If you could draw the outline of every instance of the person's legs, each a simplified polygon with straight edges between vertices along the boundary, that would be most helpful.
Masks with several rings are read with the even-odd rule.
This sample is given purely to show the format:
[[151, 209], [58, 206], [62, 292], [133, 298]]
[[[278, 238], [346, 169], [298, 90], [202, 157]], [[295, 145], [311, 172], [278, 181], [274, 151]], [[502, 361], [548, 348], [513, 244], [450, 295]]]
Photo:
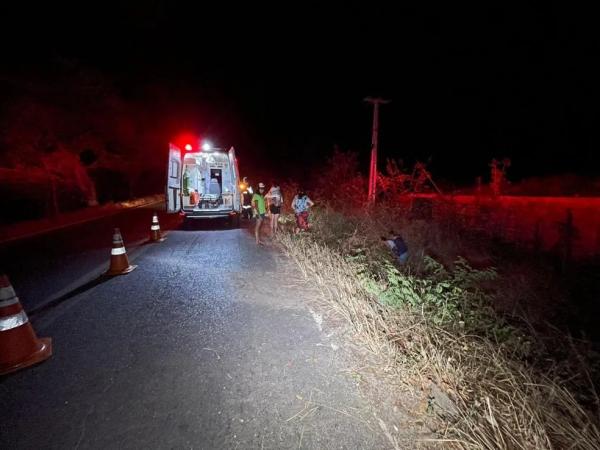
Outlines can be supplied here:
[[299, 227], [302, 231], [306, 231], [308, 228], [308, 213], [309, 212], [305, 211], [298, 215], [299, 219], [298, 221]]
[[278, 219], [280, 214], [274, 214], [273, 217], [273, 234], [277, 233], [278, 229]]
[[400, 264], [405, 264], [408, 258], [408, 252], [405, 252], [398, 256], [398, 261], [399, 259]]
[[259, 244], [261, 243], [260, 238], [260, 228], [262, 224], [263, 219], [261, 215], [258, 215], [257, 220], [256, 218], [255, 235], [256, 243]]

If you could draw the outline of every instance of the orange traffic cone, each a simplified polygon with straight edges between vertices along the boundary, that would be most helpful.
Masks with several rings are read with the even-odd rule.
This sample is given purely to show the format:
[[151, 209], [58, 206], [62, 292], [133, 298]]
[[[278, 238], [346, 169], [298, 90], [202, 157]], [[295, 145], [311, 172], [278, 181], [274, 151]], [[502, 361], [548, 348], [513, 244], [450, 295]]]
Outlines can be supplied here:
[[50, 357], [52, 353], [51, 338], [44, 338], [38, 339], [30, 323], [27, 315], [21, 306], [18, 298], [6, 275], [0, 275], [0, 376], [38, 363]]
[[134, 270], [138, 266], [130, 265], [128, 259], [121, 234], [119, 228], [115, 228], [113, 236], [113, 244], [111, 252], [110, 267], [106, 274], [109, 275], [119, 275], [126, 274]]
[[161, 242], [165, 240], [166, 239], [162, 237], [159, 223], [157, 214], [156, 211], [153, 215], [151, 227], [150, 232], [150, 241], [153, 242]]

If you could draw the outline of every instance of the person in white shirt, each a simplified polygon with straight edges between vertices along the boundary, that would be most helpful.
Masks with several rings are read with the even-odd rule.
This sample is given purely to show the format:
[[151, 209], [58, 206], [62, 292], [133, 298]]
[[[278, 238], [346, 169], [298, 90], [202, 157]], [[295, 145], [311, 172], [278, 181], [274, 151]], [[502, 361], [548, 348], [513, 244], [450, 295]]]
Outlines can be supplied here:
[[271, 187], [266, 196], [267, 200], [269, 204], [270, 218], [270, 223], [272, 236], [274, 236], [278, 229], [278, 220], [281, 213], [281, 208], [283, 204], [283, 195], [280, 187], [277, 182], [273, 181], [271, 184]]

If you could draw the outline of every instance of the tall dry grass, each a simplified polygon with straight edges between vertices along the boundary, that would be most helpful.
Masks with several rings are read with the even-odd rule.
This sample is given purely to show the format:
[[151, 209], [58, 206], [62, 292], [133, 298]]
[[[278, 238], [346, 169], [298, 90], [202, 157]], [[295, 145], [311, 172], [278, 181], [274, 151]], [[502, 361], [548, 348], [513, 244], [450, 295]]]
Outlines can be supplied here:
[[[563, 380], [553, 375], [540, 373], [526, 363], [509, 348], [485, 336], [468, 333], [459, 326], [437, 326], [425, 309], [396, 302], [393, 307], [382, 303], [367, 287], [366, 279], [380, 284], [385, 274], [378, 272], [379, 262], [388, 257], [377, 242], [377, 234], [395, 221], [394, 211], [380, 211], [368, 216], [350, 217], [330, 210], [316, 215], [312, 232], [295, 235], [283, 232], [277, 239], [306, 277], [315, 280], [329, 306], [352, 326], [364, 345], [383, 358], [387, 366], [410, 384], [425, 383], [431, 379], [452, 401], [454, 406], [436, 409], [446, 425], [439, 430], [439, 442], [466, 449], [600, 449], [600, 435], [598, 420], [581, 407]], [[411, 235], [412, 242], [423, 241], [423, 245], [433, 237], [413, 222], [404, 224], [404, 230]], [[412, 261], [413, 273], [399, 274], [407, 277], [419, 272], [419, 254]], [[439, 242], [443, 246], [457, 245], [452, 242]], [[365, 224], [373, 229], [372, 233], [365, 232]], [[358, 250], [361, 259], [352, 258]], [[361, 225], [359, 221], [371, 221]]]

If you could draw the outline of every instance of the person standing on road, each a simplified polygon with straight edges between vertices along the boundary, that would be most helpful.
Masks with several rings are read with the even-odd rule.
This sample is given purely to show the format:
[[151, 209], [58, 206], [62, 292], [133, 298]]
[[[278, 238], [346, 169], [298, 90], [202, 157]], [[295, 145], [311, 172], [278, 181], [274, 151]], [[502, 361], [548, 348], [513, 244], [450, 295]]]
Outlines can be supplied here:
[[254, 193], [253, 189], [248, 180], [247, 177], [244, 177], [242, 183], [243, 188], [242, 195], [242, 217], [249, 220], [252, 216], [252, 197]]
[[260, 239], [260, 229], [266, 214], [265, 187], [264, 183], [260, 182], [258, 185], [258, 192], [253, 193], [252, 202], [252, 206], [254, 213], [254, 217], [256, 218], [255, 235], [257, 245], [263, 245], [263, 243]]
[[294, 198], [291, 205], [295, 213], [297, 227], [295, 232], [304, 231], [308, 230], [309, 226], [309, 208], [313, 206], [314, 204], [303, 189], [299, 188], [297, 193]]
[[270, 221], [271, 233], [273, 237], [278, 229], [278, 221], [281, 211], [281, 207], [283, 203], [283, 196], [280, 188], [277, 182], [273, 181], [270, 189], [266, 196], [269, 204], [269, 210], [271, 214]]

